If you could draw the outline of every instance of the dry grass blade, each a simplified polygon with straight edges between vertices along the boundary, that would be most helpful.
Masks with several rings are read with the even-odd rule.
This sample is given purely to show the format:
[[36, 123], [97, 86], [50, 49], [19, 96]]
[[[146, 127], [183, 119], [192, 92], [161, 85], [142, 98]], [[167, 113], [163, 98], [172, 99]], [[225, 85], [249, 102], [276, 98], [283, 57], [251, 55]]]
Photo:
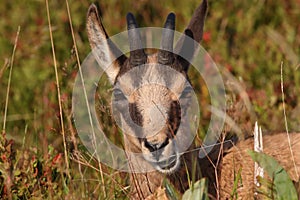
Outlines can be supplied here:
[[285, 105], [285, 97], [284, 93], [283, 78], [283, 62], [281, 62], [281, 84], [282, 100], [283, 112], [284, 116], [286, 132], [289, 146], [290, 151], [294, 166], [296, 175], [298, 178], [299, 180], [299, 176], [296, 164], [295, 163], [294, 155], [292, 150], [290, 138], [289, 133], [287, 121]]
[[[91, 155], [84, 155], [79, 151], [74, 151], [74, 152], [70, 157], [70, 159], [79, 164], [83, 166], [85, 166], [94, 170], [100, 173], [100, 170], [91, 163], [93, 161], [91, 160], [98, 162], [96, 161], [98, 160], [93, 160], [95, 158]], [[125, 187], [120, 184], [114, 177], [118, 175], [119, 173], [120, 172], [111, 173], [107, 173], [103, 171], [102, 171], [106, 176], [107, 177], [111, 179], [109, 180], [112, 180], [114, 184], [120, 188], [124, 193], [128, 193], [128, 187]], [[85, 157], [88, 156], [89, 158]]]
[[71, 178], [69, 171], [69, 162], [68, 158], [66, 142], [66, 138], [64, 128], [64, 124], [62, 107], [60, 91], [60, 87], [59, 83], [57, 65], [56, 60], [55, 49], [53, 39], [51, 23], [50, 16], [48, 0], [46, 0], [46, 5], [48, 22], [51, 45], [53, 57], [54, 66], [55, 74], [56, 79], [57, 93], [59, 108], [60, 118], [61, 128], [63, 139], [64, 150], [66, 167], [66, 172], [69, 178]]
[[14, 46], [11, 58], [10, 67], [8, 83], [6, 95], [5, 106], [3, 121], [3, 125], [2, 132], [4, 134], [6, 130], [6, 122], [8, 106], [9, 96], [11, 82], [12, 72], [13, 65], [14, 61], [15, 53], [18, 41], [20, 31], [20, 27], [19, 25], [17, 32], [16, 38], [15, 39]]
[[[66, 2], [68, 17], [71, 33], [74, 46], [75, 53], [79, 70], [80, 77], [82, 81], [83, 86], [83, 90], [85, 99], [86, 102], [89, 115], [89, 119], [92, 131], [93, 141], [93, 143], [96, 143], [96, 138], [93, 124], [92, 119], [89, 103], [87, 95], [85, 88], [83, 75], [80, 63], [80, 61], [77, 47], [72, 22], [68, 0], [64, 1]], [[97, 163], [99, 163], [98, 168], [99, 166], [100, 175], [102, 184], [102, 188], [104, 196], [104, 197], [108, 196], [106, 195], [105, 186], [103, 172], [100, 158], [97, 152], [97, 144], [93, 144], [96, 151], [95, 153], [99, 162]]]

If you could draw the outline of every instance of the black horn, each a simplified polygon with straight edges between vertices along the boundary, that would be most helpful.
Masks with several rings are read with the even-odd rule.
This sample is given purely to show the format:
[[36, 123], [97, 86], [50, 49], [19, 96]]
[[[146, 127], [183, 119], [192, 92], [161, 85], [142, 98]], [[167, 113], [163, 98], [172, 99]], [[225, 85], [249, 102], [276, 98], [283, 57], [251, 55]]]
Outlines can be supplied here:
[[158, 62], [161, 64], [165, 65], [172, 64], [174, 60], [173, 49], [174, 32], [175, 28], [175, 15], [174, 13], [170, 13], [167, 18], [165, 23], [164, 28], [162, 32], [161, 49], [158, 54]]
[[130, 56], [129, 60], [131, 65], [136, 66], [146, 63], [147, 56], [146, 55], [144, 51], [140, 34], [136, 21], [132, 13], [128, 13], [126, 19], [127, 17], [127, 24], [129, 41], [130, 49]]

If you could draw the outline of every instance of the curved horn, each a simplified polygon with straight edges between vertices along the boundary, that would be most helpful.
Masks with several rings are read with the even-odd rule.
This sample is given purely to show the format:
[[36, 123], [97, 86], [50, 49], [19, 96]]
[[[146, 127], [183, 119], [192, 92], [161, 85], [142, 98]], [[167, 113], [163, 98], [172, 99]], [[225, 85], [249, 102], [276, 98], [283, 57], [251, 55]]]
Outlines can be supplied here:
[[126, 18], [127, 20], [128, 35], [129, 39], [130, 51], [130, 56], [129, 61], [131, 65], [136, 66], [146, 63], [147, 56], [146, 55], [144, 51], [140, 35], [136, 21], [132, 13], [128, 13]]
[[162, 32], [161, 49], [158, 54], [158, 62], [165, 65], [172, 64], [174, 60], [173, 51], [174, 29], [175, 31], [175, 15], [174, 13], [170, 13], [167, 18], [165, 23], [164, 28]]

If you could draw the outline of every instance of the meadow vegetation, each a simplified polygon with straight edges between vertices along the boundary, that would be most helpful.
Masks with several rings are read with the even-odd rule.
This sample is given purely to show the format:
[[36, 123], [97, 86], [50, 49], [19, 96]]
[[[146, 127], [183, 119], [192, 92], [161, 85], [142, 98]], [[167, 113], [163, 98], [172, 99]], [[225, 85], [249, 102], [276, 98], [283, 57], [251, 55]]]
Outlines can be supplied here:
[[[129, 190], [127, 186], [129, 179], [127, 175], [98, 164], [81, 143], [72, 120], [72, 91], [78, 67], [75, 44], [78, 50], [78, 57], [81, 63], [90, 52], [85, 25], [87, 9], [92, 1], [74, 0], [68, 2], [76, 44], [73, 43], [66, 1], [50, 0], [49, 5], [61, 98], [62, 116], [59, 110], [57, 88], [45, 1], [37, 0], [15, 1], [3, 0], [0, 7], [0, 128], [5, 127], [0, 136], [0, 197], [7, 199], [27, 199], [31, 198], [42, 199], [80, 198], [103, 199], [127, 199]], [[247, 136], [252, 133], [254, 122], [258, 120], [264, 132], [285, 131], [282, 101], [280, 68], [282, 62], [283, 70], [286, 115], [290, 132], [300, 130], [300, 0], [274, 1], [266, 0], [258, 1], [220, 0], [218, 1], [209, 1], [209, 8], [202, 45], [207, 51], [220, 69], [226, 81], [228, 114], [240, 130]], [[176, 30], [182, 32], [196, 7], [200, 4], [199, 0], [174, 1], [168, 0], [161, 2], [151, 0], [133, 1], [126, 0], [116, 1], [101, 0], [97, 2], [100, 6], [103, 22], [110, 36], [126, 30], [126, 15], [129, 11], [135, 14], [141, 27], [148, 26], [162, 27], [163, 20], [171, 10], [176, 14]], [[97, 108], [100, 120], [104, 125], [104, 130], [113, 142], [122, 147], [121, 133], [109, 115], [110, 87], [105, 78], [99, 93]], [[198, 93], [201, 109], [208, 105], [210, 100], [203, 80], [192, 70], [190, 75], [192, 83]], [[205, 134], [210, 115], [209, 111], [202, 109], [198, 138], [202, 138]], [[12, 65], [12, 54], [19, 26], [20, 30]], [[232, 127], [227, 126], [226, 132], [233, 132]], [[6, 96], [8, 87], [10, 88], [8, 102]], [[62, 135], [63, 130], [66, 136], [65, 145]], [[6, 102], [8, 103], [7, 114], [5, 118]], [[247, 103], [247, 97], [251, 101], [251, 107]], [[64, 119], [63, 127], [60, 118]], [[11, 79], [9, 75], [12, 66]]]

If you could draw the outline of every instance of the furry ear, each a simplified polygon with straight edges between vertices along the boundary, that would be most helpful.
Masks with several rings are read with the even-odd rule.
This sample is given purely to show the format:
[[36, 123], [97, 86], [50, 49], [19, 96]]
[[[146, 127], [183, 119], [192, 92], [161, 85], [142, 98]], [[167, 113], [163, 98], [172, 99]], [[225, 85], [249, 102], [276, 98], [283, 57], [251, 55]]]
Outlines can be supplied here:
[[127, 58], [109, 38], [105, 30], [101, 20], [98, 13], [98, 10], [95, 4], [91, 4], [88, 11], [87, 16], [87, 23], [86, 23], [89, 42], [94, 54], [95, 58], [100, 66], [105, 72], [108, 76], [111, 82], [114, 83], [117, 76], [123, 63], [124, 63]]
[[204, 21], [205, 21], [206, 16], [207, 12], [208, 4], [207, 0], [203, 0], [202, 4], [196, 9], [188, 26], [187, 29], [190, 29], [193, 35], [193, 39], [197, 42], [201, 42], [203, 34]]
[[175, 50], [174, 52], [180, 55], [188, 56], [183, 59], [179, 55], [179, 59], [181, 63], [184, 70], [187, 71], [190, 64], [192, 58], [197, 47], [194, 45], [196, 45], [193, 41], [193, 40], [197, 42], [197, 43], [201, 42], [203, 34], [204, 23], [206, 16], [207, 12], [208, 4], [207, 0], [203, 0], [201, 4], [195, 11], [189, 23], [189, 24], [185, 30], [185, 32], [184, 36], [179, 39], [176, 45]]

